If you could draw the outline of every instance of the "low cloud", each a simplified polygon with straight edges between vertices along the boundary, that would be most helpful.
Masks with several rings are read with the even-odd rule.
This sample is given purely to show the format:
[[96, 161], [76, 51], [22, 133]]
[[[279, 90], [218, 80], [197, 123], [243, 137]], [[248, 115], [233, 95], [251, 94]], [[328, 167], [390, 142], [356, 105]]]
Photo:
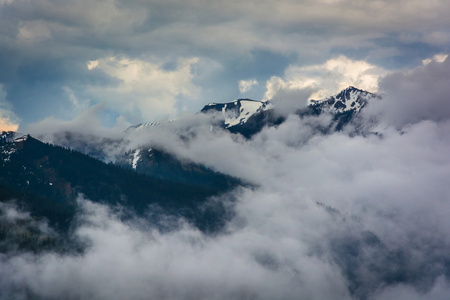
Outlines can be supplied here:
[[117, 157], [125, 151], [127, 143], [125, 139], [125, 130], [131, 125], [122, 117], [118, 117], [115, 121], [115, 127], [107, 127], [103, 125], [101, 119], [105, 109], [105, 104], [97, 104], [87, 109], [71, 120], [62, 120], [52, 116], [36, 123], [31, 124], [25, 129], [28, 133], [42, 141], [69, 148], [97, 157], [106, 161], [115, 161]]
[[387, 75], [380, 80], [380, 91], [383, 95], [383, 101], [372, 102], [367, 113], [378, 115], [382, 114], [385, 121], [394, 126], [399, 128], [425, 120], [430, 120], [438, 122], [450, 119], [450, 99], [448, 96], [450, 93], [450, 59], [445, 55], [440, 55], [425, 61], [424, 65], [408, 71], [393, 72]]
[[[447, 182], [450, 175], [450, 121], [438, 123], [430, 121], [416, 123], [402, 134], [392, 131], [383, 137], [350, 137], [343, 133], [319, 135], [307, 127], [313, 120], [290, 116], [286, 122], [275, 128], [267, 128], [250, 140], [240, 139], [224, 131], [211, 131], [200, 123], [191, 128], [190, 140], [186, 141], [156, 130], [147, 137], [160, 133], [161, 142], [179, 156], [203, 163], [219, 171], [251, 180], [256, 186], [233, 191], [235, 217], [226, 224], [225, 230], [214, 235], [206, 235], [182, 220], [170, 231], [161, 232], [152, 225], [152, 220], [139, 219], [122, 221], [107, 207], [80, 199], [81, 210], [74, 236], [90, 245], [82, 255], [48, 253], [0, 256], [0, 295], [6, 298], [26, 298], [31, 295], [48, 299], [64, 298], [119, 299], [228, 299], [232, 298], [275, 299], [364, 299], [379, 300], [397, 296], [401, 299], [440, 299], [450, 291], [447, 276], [450, 245], [448, 216], [450, 191]], [[215, 201], [229, 201], [229, 195], [224, 195]]]
[[308, 99], [312, 96], [311, 95], [317, 91], [317, 88], [310, 85], [308, 86], [303, 86], [297, 82], [287, 82], [282, 79], [278, 77], [272, 77], [266, 84], [266, 98], [269, 98], [267, 94], [271, 95], [270, 100], [274, 105], [274, 109], [279, 115], [286, 116], [299, 109], [306, 107], [308, 103]]

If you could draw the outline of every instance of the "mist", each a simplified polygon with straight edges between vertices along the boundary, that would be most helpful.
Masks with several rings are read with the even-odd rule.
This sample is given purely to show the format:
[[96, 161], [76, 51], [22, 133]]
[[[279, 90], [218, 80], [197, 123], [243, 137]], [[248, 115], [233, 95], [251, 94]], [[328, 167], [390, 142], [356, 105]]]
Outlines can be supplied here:
[[212, 200], [228, 202], [235, 215], [220, 233], [212, 235], [203, 233], [183, 219], [177, 220], [170, 230], [161, 232], [150, 217], [124, 221], [109, 208], [79, 197], [81, 207], [72, 236], [88, 245], [82, 254], [40, 253], [7, 253], [0, 256], [0, 296], [4, 299], [322, 299], [443, 299], [449, 294], [450, 229], [450, 188], [447, 181], [450, 176], [450, 120], [446, 119], [420, 121], [404, 127], [400, 133], [394, 127], [385, 131], [382, 138], [376, 135], [351, 137], [343, 132], [325, 135], [315, 133], [309, 124], [326, 121], [325, 117], [302, 118], [292, 115], [278, 127], [266, 128], [249, 141], [222, 130], [212, 130], [202, 121], [186, 130], [190, 140], [180, 138], [175, 129], [153, 129], [128, 142], [134, 147], [140, 143], [156, 143], [179, 157], [203, 164], [218, 171], [253, 182], [251, 187], [240, 188]]

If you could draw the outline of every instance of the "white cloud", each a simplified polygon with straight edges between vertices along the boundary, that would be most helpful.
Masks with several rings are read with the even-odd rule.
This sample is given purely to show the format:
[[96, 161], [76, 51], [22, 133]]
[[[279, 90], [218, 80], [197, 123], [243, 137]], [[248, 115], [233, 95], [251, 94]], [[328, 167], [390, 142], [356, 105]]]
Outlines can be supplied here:
[[450, 99], [448, 96], [450, 93], [450, 60], [446, 54], [435, 55], [432, 59], [424, 60], [424, 65], [418, 67], [411, 70], [393, 72], [380, 79], [380, 89], [383, 94], [383, 101], [371, 102], [366, 113], [370, 113], [374, 115], [383, 115], [383, 120], [392, 125], [399, 128], [425, 120], [432, 120], [436, 122], [444, 121], [450, 119]]
[[266, 92], [264, 98], [269, 99], [277, 97], [277, 93], [288, 91], [300, 91], [307, 88], [314, 89], [314, 91], [309, 98], [314, 99], [321, 99], [336, 93], [349, 86], [354, 86], [375, 93], [378, 89], [378, 80], [380, 76], [386, 74], [386, 70], [361, 60], [353, 60], [343, 56], [336, 57], [338, 58], [331, 59], [320, 65], [302, 66], [297, 66], [293, 65], [287, 68], [283, 77], [272, 77], [266, 84]]
[[199, 93], [199, 89], [196, 85], [192, 83], [193, 75], [190, 67], [198, 62], [198, 58], [179, 59], [174, 69], [167, 70], [163, 68], [163, 62], [154, 62], [113, 56], [87, 62], [87, 68], [90, 70], [99, 69], [118, 81], [110, 86], [92, 86], [88, 87], [88, 94], [98, 102], [104, 102], [120, 113], [126, 116], [135, 122], [145, 120], [151, 121], [155, 119], [174, 115], [179, 112], [177, 107], [178, 97], [182, 96], [187, 98], [194, 97]]
[[93, 61], [89, 61], [87, 64], [87, 68], [90, 70], [92, 70], [98, 67], [99, 63], [99, 61], [97, 60]]
[[70, 100], [74, 106], [78, 106], [79, 104], [79, 102], [73, 91], [73, 90], [68, 87], [63, 87], [62, 89], [66, 92], [69, 97]]
[[124, 130], [132, 125], [122, 117], [118, 117], [115, 121], [115, 126], [111, 128], [104, 127], [101, 121], [101, 117], [105, 109], [105, 104], [101, 103], [90, 107], [79, 113], [76, 117], [69, 121], [58, 119], [53, 116], [29, 125], [26, 129], [28, 133], [44, 142], [51, 143], [65, 147], [75, 149], [84, 153], [103, 159], [108, 162], [116, 160], [118, 154], [123, 153], [127, 144], [124, 140], [125, 134]]
[[422, 60], [423, 65], [426, 65], [432, 62], [437, 62], [441, 63], [445, 61], [447, 59], [448, 55], [449, 54], [437, 54], [430, 58], [429, 58]]
[[244, 93], [250, 90], [254, 86], [259, 84], [260, 83], [256, 80], [254, 79], [251, 79], [247, 80], [243, 80], [239, 81], [239, 89], [241, 93]]

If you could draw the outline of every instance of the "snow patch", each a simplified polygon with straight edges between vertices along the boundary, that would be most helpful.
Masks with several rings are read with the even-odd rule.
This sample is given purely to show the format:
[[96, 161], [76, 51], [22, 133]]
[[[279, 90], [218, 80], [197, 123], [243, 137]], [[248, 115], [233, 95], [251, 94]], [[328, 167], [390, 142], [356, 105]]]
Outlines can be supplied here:
[[136, 149], [138, 150], [135, 150], [134, 155], [133, 153], [132, 167], [135, 171], [137, 167], [137, 164], [140, 158], [140, 154], [141, 150], [140, 149]]
[[261, 109], [264, 105], [263, 103], [258, 101], [241, 100], [237, 100], [233, 103], [239, 104], [236, 102], [239, 101], [240, 103], [239, 112], [233, 116], [227, 116], [227, 115], [226, 111], [225, 113], [226, 105], [224, 106], [223, 111], [223, 112], [226, 116], [225, 121], [226, 128], [240, 124], [246, 123], [250, 117], [256, 113], [261, 110]]
[[334, 113], [341, 113], [353, 110], [355, 112], [359, 112], [366, 104], [370, 99], [378, 97], [377, 95], [352, 87], [350, 87], [337, 94], [325, 99], [321, 100], [310, 100], [310, 106], [317, 105], [321, 106], [321, 108], [327, 111]]

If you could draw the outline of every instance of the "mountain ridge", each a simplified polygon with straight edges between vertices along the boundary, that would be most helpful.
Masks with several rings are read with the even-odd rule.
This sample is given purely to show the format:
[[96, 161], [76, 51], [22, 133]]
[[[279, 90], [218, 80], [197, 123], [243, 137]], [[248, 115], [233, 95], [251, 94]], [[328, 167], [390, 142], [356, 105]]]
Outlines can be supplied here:
[[61, 228], [68, 228], [77, 210], [76, 197], [83, 195], [92, 201], [115, 206], [123, 205], [139, 215], [145, 215], [149, 208], [155, 205], [162, 208], [169, 214], [176, 214], [182, 216], [203, 230], [208, 231], [220, 226], [221, 216], [210, 210], [204, 210], [201, 206], [208, 201], [209, 197], [223, 193], [239, 185], [239, 181], [223, 175], [219, 178], [221, 185], [202, 186], [177, 182], [141, 174], [120, 166], [106, 163], [76, 151], [40, 142], [29, 135], [28, 138], [20, 141], [15, 141], [0, 145], [0, 202], [10, 201], [11, 197], [28, 208], [35, 217], [44, 217], [50, 220], [51, 225]]
[[[198, 118], [202, 125], [209, 124], [211, 130], [225, 130], [235, 134], [241, 134], [244, 138], [249, 139], [266, 127], [278, 126], [286, 120], [286, 116], [278, 113], [276, 105], [268, 101], [261, 101], [245, 98], [224, 103], [211, 102], [203, 107], [197, 114], [192, 116], [192, 124], [183, 120], [174, 120], [163, 122], [149, 122], [128, 127], [124, 132], [124, 136], [117, 140], [104, 138], [94, 139], [86, 133], [80, 134], [73, 134], [67, 133], [62, 135], [64, 146], [90, 155], [106, 162], [112, 161], [121, 166], [147, 175], [189, 184], [214, 184], [215, 180], [211, 181], [207, 177], [218, 178], [217, 173], [185, 159], [181, 160], [168, 149], [164, 149], [156, 144], [146, 143], [145, 138], [161, 131], [166, 130], [176, 135], [185, 142], [189, 141], [191, 133], [196, 131], [182, 126], [194, 126]], [[360, 118], [360, 112], [372, 99], [381, 98], [377, 95], [351, 86], [336, 94], [321, 100], [312, 100], [306, 107], [290, 112], [300, 118], [317, 117], [323, 114], [332, 115], [329, 124], [323, 124], [312, 129], [322, 134], [343, 130], [347, 125], [352, 124], [357, 128], [352, 134], [370, 134], [371, 126], [366, 126], [367, 121]], [[130, 149], [128, 139], [138, 138], [140, 146]], [[109, 157], [108, 152], [114, 152], [114, 158]], [[59, 137], [55, 135], [57, 145]]]

